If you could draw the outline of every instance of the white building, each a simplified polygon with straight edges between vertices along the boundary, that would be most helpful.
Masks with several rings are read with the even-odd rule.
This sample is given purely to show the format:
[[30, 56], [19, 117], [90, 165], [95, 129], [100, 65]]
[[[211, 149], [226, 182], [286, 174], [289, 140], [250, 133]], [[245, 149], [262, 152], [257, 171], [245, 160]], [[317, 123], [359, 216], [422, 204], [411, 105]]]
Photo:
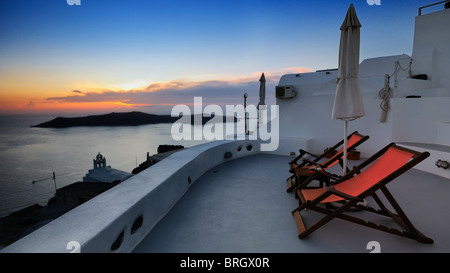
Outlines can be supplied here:
[[83, 178], [83, 182], [102, 182], [111, 183], [115, 182], [116, 183], [121, 182], [133, 176], [132, 174], [119, 170], [112, 168], [106, 165], [106, 158], [99, 153], [94, 160], [93, 158], [93, 169], [89, 170], [89, 171]]

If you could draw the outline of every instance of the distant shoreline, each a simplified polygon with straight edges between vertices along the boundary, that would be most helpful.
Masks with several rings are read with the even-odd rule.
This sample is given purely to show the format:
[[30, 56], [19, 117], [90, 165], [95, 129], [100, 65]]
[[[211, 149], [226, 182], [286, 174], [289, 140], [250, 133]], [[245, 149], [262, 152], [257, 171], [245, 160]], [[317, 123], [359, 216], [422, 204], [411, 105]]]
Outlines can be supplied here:
[[[66, 128], [80, 126], [134, 126], [163, 123], [174, 123], [182, 117], [173, 117], [169, 115], [162, 115], [150, 114], [134, 111], [132, 112], [119, 112], [121, 113], [114, 112], [107, 114], [97, 115], [93, 115], [82, 117], [58, 117], [52, 120], [35, 125], [29, 127], [50, 128]], [[202, 117], [202, 124], [204, 124], [214, 117]], [[227, 117], [223, 116], [221, 121], [225, 122]], [[234, 122], [236, 122], [238, 118], [234, 117]], [[193, 119], [191, 115], [191, 123], [193, 124]]]

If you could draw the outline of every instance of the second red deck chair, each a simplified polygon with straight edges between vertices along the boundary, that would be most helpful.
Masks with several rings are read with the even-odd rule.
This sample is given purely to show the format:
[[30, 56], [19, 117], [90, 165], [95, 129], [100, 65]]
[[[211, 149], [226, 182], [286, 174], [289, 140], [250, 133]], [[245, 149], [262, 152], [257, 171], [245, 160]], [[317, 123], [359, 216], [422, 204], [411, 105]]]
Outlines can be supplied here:
[[[313, 179], [321, 182], [320, 187], [322, 187], [323, 183], [328, 184], [329, 179], [325, 176], [322, 176], [320, 172], [315, 172], [314, 169], [326, 170], [339, 163], [340, 163], [342, 167], [343, 147], [341, 147], [339, 151], [327, 159], [325, 159], [326, 153], [325, 151], [322, 155], [315, 155], [302, 149], [299, 150], [300, 154], [293, 160], [289, 162], [290, 170], [293, 174], [287, 180], [288, 187], [286, 191], [290, 192], [301, 185], [303, 181], [307, 179], [310, 176], [314, 176]], [[350, 151], [360, 145], [367, 140], [369, 136], [360, 134], [356, 131], [355, 131], [347, 137], [347, 150]], [[344, 140], [342, 140], [328, 150], [334, 151], [344, 144]], [[314, 157], [314, 159], [310, 160], [303, 157], [307, 155]], [[301, 158], [302, 162], [298, 162]]]
[[[423, 243], [433, 243], [433, 240], [427, 237], [417, 230], [413, 225], [387, 188], [387, 184], [429, 156], [428, 152], [420, 153], [391, 143], [355, 168], [349, 173], [339, 179], [333, 187], [329, 187], [316, 189], [297, 189], [300, 205], [292, 213], [295, 218], [299, 232], [298, 237], [302, 239], [329, 222], [335, 218], [337, 218], [404, 237], [411, 238]], [[344, 213], [356, 207], [362, 210], [389, 217], [402, 226], [404, 231], [367, 221], [352, 215]], [[304, 209], [321, 213], [326, 215], [308, 228], [305, 227], [301, 213]], [[358, 205], [363, 199], [371, 196], [375, 201], [379, 208], [378, 210], [371, 207]], [[395, 212], [390, 211], [376, 194], [380, 191], [388, 201]], [[324, 205], [333, 202], [343, 203], [339, 208], [330, 208]]]

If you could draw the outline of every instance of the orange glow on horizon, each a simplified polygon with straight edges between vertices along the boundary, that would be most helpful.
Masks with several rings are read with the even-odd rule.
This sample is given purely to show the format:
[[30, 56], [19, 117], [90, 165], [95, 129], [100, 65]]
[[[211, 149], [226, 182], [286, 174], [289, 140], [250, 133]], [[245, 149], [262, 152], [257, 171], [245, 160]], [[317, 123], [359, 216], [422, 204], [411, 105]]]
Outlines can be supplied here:
[[[63, 102], [27, 101], [29, 102], [24, 101], [4, 103], [4, 101], [0, 101], [0, 114], [50, 114], [69, 113], [73, 114], [78, 113], [102, 113], [118, 111], [136, 111], [151, 112], [151, 107], [161, 107], [169, 108], [175, 106], [176, 104], [165, 103], [145, 104], [131, 104], [124, 101], [100, 102], [86, 102], [82, 103], [68, 102]], [[170, 114], [170, 111], [166, 111], [166, 114]]]
[[[170, 107], [180, 103], [189, 105], [191, 101], [187, 101], [182, 96], [178, 98], [178, 93], [187, 90], [194, 90], [198, 87], [202, 90], [224, 86], [230, 86], [237, 87], [242, 84], [254, 83], [259, 84], [260, 75], [264, 72], [267, 81], [274, 83], [278, 81], [281, 75], [289, 73], [303, 73], [312, 72], [311, 68], [297, 67], [289, 67], [277, 71], [269, 71], [255, 72], [250, 75], [236, 76], [222, 76], [215, 80], [194, 80], [182, 79], [159, 82], [153, 82], [141, 80], [115, 85], [117, 88], [108, 88], [108, 84], [104, 85], [92, 83], [83, 84], [79, 82], [39, 82], [34, 82], [35, 86], [30, 82], [8, 80], [0, 84], [0, 114], [8, 114], [59, 113], [70, 112], [74, 113], [81, 112], [131, 111], [164, 111], [170, 113]], [[178, 103], [174, 101], [183, 101]]]

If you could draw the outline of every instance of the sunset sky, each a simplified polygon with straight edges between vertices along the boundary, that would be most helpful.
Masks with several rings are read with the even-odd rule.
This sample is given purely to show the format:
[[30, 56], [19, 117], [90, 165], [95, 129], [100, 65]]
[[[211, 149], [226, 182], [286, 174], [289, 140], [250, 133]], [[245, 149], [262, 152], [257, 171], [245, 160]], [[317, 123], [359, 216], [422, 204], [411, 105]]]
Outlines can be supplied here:
[[433, 0], [381, 0], [381, 5], [369, 5], [366, 0], [222, 0], [81, 0], [81, 5], [68, 5], [67, 0], [1, 0], [0, 5], [0, 114], [42, 113], [60, 115], [74, 115], [136, 110], [151, 113], [168, 113], [175, 104], [192, 104], [195, 96], [203, 96], [203, 103], [216, 104], [243, 104], [242, 94], [249, 93], [248, 103], [258, 104], [259, 79], [263, 71], [267, 79], [267, 103], [274, 103], [274, 87], [282, 74], [305, 72], [337, 67], [340, 27], [350, 3], [354, 4], [361, 23], [361, 59], [390, 55], [411, 54], [415, 18], [418, 8], [439, 1]]

